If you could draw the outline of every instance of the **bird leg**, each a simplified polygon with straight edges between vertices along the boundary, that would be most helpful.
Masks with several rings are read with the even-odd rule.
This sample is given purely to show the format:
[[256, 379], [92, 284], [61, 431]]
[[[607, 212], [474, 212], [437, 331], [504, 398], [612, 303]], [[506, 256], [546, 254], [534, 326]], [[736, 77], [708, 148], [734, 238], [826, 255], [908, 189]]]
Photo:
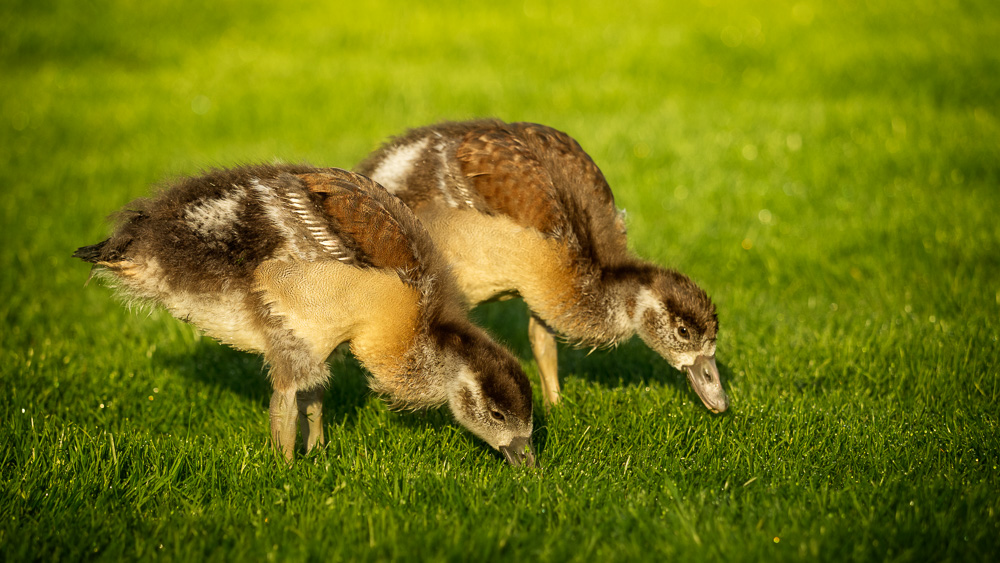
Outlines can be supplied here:
[[322, 414], [323, 386], [320, 385], [311, 390], [297, 392], [297, 404], [301, 431], [307, 452], [311, 451], [317, 445], [325, 444], [322, 422]]
[[272, 444], [276, 452], [284, 456], [286, 463], [291, 464], [293, 459], [296, 434], [297, 403], [296, 390], [292, 388], [288, 390], [275, 390], [272, 395], [269, 407]]
[[558, 379], [558, 362], [556, 341], [553, 334], [543, 321], [532, 314], [529, 320], [529, 340], [538, 366], [544, 399], [547, 407], [558, 403], [560, 399], [560, 387]]

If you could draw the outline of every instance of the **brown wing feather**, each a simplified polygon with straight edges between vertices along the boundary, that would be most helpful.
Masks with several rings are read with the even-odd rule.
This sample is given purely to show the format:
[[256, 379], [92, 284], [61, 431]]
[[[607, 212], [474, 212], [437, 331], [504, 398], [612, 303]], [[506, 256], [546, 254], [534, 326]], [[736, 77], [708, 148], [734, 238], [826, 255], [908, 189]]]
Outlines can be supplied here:
[[326, 216], [333, 224], [338, 235], [352, 247], [358, 260], [372, 267], [408, 270], [419, 267], [419, 262], [410, 243], [410, 237], [403, 227], [368, 190], [363, 188], [356, 175], [330, 169], [323, 172], [296, 175], [309, 191], [320, 196], [320, 206]]
[[468, 177], [488, 205], [498, 212], [509, 216], [520, 225], [534, 228], [548, 235], [557, 235], [565, 229], [565, 218], [557, 201], [555, 188], [551, 177], [530, 149], [519, 139], [508, 131], [494, 127], [467, 132], [454, 153], [464, 175]]
[[522, 122], [511, 124], [511, 127], [526, 139], [527, 143], [538, 153], [546, 155], [553, 165], [562, 170], [564, 175], [578, 179], [579, 192], [586, 197], [592, 198], [592, 203], [611, 211], [616, 210], [612, 191], [601, 170], [575, 139], [565, 133], [544, 125]]
[[571, 136], [550, 127], [532, 123], [516, 123], [509, 126], [533, 153], [537, 155], [551, 176], [556, 190], [556, 197], [565, 210], [571, 228], [584, 251], [594, 259], [606, 265], [612, 265], [628, 258], [626, 230], [623, 213], [616, 207], [613, 193], [605, 177], [594, 161]]
[[366, 177], [338, 169], [325, 169], [321, 172], [296, 175], [309, 192], [320, 197], [318, 203], [339, 237], [354, 251], [356, 259], [363, 264], [378, 268], [395, 269], [408, 281], [416, 281], [422, 274], [426, 265], [423, 260], [426, 250], [422, 251], [426, 235], [396, 199]]

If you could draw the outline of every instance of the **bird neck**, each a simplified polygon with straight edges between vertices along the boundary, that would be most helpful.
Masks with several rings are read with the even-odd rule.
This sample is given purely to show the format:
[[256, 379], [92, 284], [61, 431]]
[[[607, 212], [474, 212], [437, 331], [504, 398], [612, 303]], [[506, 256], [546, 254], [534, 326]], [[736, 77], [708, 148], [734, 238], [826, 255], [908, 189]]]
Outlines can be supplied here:
[[365, 368], [371, 373], [370, 386], [375, 393], [384, 396], [393, 408], [418, 409], [438, 406], [447, 402], [450, 389], [450, 380], [458, 365], [454, 357], [438, 347], [431, 335], [424, 333], [415, 338], [406, 352], [393, 358], [385, 357], [376, 362], [364, 361]]
[[600, 269], [591, 264], [576, 264], [565, 284], [551, 286], [536, 294], [530, 291], [524, 297], [532, 311], [550, 327], [572, 342], [585, 346], [613, 346], [631, 337], [636, 332], [638, 304], [642, 301], [641, 264], [631, 264], [612, 269]]

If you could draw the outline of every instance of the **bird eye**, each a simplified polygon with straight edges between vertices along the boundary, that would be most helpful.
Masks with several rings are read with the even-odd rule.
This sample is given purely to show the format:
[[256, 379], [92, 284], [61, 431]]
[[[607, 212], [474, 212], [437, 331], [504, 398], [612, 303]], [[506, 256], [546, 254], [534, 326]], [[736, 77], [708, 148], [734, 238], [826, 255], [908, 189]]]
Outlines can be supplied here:
[[686, 340], [690, 338], [689, 332], [687, 328], [683, 326], [680, 326], [677, 330], [677, 334], [682, 338]]
[[489, 414], [493, 417], [492, 418], [500, 422], [504, 422], [505, 420], [505, 416], [500, 412], [495, 410], [491, 410]]

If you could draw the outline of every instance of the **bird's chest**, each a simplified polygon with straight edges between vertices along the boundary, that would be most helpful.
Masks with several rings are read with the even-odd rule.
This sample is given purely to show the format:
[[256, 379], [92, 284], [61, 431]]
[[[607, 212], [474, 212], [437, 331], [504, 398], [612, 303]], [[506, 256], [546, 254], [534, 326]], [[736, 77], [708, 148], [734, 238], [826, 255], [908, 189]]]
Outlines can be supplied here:
[[273, 260], [263, 263], [255, 273], [255, 288], [274, 317], [296, 337], [308, 343], [316, 359], [324, 359], [340, 344], [349, 341], [356, 356], [366, 365], [383, 363], [386, 357], [399, 357], [412, 340], [418, 325], [418, 292], [403, 283], [396, 274], [374, 269], [362, 269], [335, 261], [314, 262]]

